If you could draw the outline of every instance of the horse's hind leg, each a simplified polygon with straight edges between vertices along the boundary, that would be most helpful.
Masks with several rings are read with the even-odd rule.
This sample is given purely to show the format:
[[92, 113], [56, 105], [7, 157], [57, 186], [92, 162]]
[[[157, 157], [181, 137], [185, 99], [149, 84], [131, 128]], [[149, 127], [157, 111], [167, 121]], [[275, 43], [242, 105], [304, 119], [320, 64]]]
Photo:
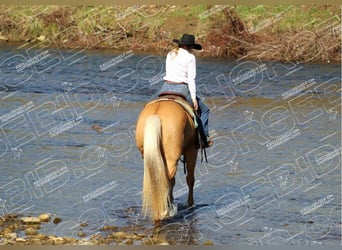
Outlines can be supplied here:
[[172, 156], [168, 155], [168, 159], [166, 160], [167, 164], [168, 172], [169, 184], [169, 200], [172, 204], [173, 200], [173, 190], [175, 183], [175, 177], [177, 170], [177, 156], [170, 157]]
[[175, 177], [177, 169], [177, 160], [167, 160], [168, 173], [169, 181], [169, 191], [168, 195], [169, 201], [168, 215], [166, 216], [173, 217], [177, 212], [177, 208], [173, 203], [174, 198], [173, 195], [173, 190], [175, 183]]
[[193, 191], [195, 180], [194, 174], [197, 157], [197, 149], [191, 149], [185, 154], [186, 166], [187, 170], [187, 174], [186, 179], [189, 190], [188, 199], [188, 206], [190, 207], [194, 205], [193, 192]]
[[169, 196], [170, 203], [173, 203], [173, 198], [174, 200], [173, 193], [173, 189], [175, 185], [175, 177], [174, 177], [170, 179], [170, 183]]

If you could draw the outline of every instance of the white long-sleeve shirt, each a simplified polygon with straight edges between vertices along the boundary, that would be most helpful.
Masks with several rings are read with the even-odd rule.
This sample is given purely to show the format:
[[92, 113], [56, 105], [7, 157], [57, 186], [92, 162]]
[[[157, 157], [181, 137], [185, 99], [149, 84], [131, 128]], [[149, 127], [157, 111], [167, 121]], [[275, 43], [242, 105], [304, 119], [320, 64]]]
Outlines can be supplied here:
[[164, 80], [181, 83], [182, 82], [188, 84], [189, 91], [192, 99], [196, 99], [196, 84], [195, 80], [196, 76], [196, 60], [195, 56], [188, 51], [182, 48], [178, 48], [177, 55], [174, 50], [168, 53], [166, 59], [166, 75], [164, 76]]

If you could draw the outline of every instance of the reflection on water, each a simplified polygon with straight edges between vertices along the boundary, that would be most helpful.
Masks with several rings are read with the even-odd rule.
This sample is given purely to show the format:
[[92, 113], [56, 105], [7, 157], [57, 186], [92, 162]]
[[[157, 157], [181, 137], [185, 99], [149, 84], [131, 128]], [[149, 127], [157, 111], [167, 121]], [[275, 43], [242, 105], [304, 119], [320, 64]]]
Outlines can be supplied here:
[[[62, 218], [64, 222], [56, 226], [52, 223], [44, 226], [40, 231], [60, 235], [77, 236], [81, 229], [89, 234], [98, 232], [105, 225], [128, 226], [135, 230], [145, 230], [154, 237], [172, 244], [202, 244], [209, 240], [216, 244], [291, 244], [296, 245], [339, 244], [341, 232], [340, 123], [340, 65], [322, 64], [298, 65], [292, 64], [266, 63], [261, 72], [254, 74], [255, 62], [240, 62], [202, 58], [198, 60], [198, 92], [211, 108], [210, 127], [215, 144], [207, 150], [208, 163], [197, 163], [195, 194], [196, 207], [189, 209], [185, 207], [187, 188], [183, 172], [179, 170], [176, 177], [175, 198], [179, 212], [175, 218], [165, 222], [161, 228], [154, 230], [151, 222], [140, 214], [143, 165], [141, 157], [135, 146], [134, 135], [136, 119], [145, 102], [154, 97], [161, 85], [164, 58], [159, 55], [133, 55], [123, 62], [102, 71], [100, 65], [116, 56], [100, 52], [86, 52], [82, 60], [72, 61], [72, 52], [62, 51], [67, 56], [61, 57], [58, 51], [48, 51], [55, 56], [17, 72], [14, 67], [25, 60], [25, 51], [4, 47], [0, 52], [0, 126], [0, 158], [1, 164], [0, 187], [0, 213], [17, 213], [32, 215], [49, 212]], [[90, 225], [82, 229], [79, 225], [85, 222]]]

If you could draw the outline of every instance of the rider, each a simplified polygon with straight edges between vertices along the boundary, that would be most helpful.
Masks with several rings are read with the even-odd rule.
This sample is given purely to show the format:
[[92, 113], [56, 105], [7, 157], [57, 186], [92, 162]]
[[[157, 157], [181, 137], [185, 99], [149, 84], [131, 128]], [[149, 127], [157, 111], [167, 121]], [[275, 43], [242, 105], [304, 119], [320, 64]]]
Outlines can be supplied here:
[[209, 109], [205, 103], [196, 95], [196, 84], [195, 80], [196, 76], [196, 59], [193, 53], [193, 49], [199, 50], [203, 49], [201, 45], [195, 43], [195, 39], [194, 35], [187, 34], [183, 34], [180, 40], [176, 39], [172, 40], [179, 46], [167, 53], [166, 62], [166, 74], [164, 78], [165, 82], [160, 91], [160, 93], [177, 93], [180, 95], [185, 96], [188, 102], [192, 105], [194, 109], [200, 116], [200, 121], [198, 118], [199, 129], [203, 142], [203, 147], [210, 147], [213, 143], [209, 136], [208, 125], [209, 113]]

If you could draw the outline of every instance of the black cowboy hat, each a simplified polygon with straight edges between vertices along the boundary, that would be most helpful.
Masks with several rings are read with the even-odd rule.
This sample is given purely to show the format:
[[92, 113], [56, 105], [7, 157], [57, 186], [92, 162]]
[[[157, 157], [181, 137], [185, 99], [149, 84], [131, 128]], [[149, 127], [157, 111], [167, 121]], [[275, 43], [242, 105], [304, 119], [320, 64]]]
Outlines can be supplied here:
[[199, 44], [196, 44], [194, 35], [187, 34], [183, 34], [180, 40], [176, 39], [173, 39], [173, 42], [177, 43], [180, 47], [180, 45], [185, 45], [197, 50], [201, 50], [202, 48], [203, 47]]

